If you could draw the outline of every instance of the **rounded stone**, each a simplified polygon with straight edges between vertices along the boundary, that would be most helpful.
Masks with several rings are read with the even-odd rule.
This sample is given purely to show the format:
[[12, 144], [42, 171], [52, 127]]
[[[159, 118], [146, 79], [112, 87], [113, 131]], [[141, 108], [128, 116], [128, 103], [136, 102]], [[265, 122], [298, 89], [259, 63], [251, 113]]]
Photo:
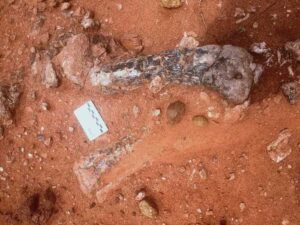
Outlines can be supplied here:
[[177, 8], [181, 6], [182, 4], [182, 0], [161, 0], [161, 3], [163, 7], [168, 8]]
[[195, 116], [192, 118], [192, 120], [194, 124], [195, 125], [199, 127], [203, 127], [207, 125], [209, 121], [208, 120], [205, 116], [199, 115]]
[[184, 103], [180, 101], [176, 101], [172, 103], [168, 106], [166, 113], [167, 119], [170, 124], [174, 124], [179, 123], [182, 119], [185, 113], [185, 108], [186, 108]]
[[158, 215], [158, 211], [154, 203], [151, 202], [145, 199], [139, 202], [139, 208], [142, 214], [145, 216], [149, 218], [154, 218]]

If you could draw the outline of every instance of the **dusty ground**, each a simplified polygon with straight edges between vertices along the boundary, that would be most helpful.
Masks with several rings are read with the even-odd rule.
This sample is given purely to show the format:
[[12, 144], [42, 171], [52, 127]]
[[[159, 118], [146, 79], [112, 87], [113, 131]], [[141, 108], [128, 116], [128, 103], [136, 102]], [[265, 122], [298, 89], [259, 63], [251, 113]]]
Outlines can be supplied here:
[[[89, 225], [138, 224], [199, 224], [292, 225], [300, 224], [300, 193], [299, 189], [300, 155], [299, 145], [300, 131], [299, 103], [294, 105], [289, 104], [279, 91], [281, 83], [288, 80], [297, 80], [300, 74], [299, 63], [293, 62], [294, 76], [290, 76], [287, 69], [289, 63], [280, 67], [277, 62], [276, 50], [282, 50], [285, 43], [300, 38], [300, 0], [283, 1], [187, 0], [181, 8], [170, 10], [162, 8], [158, 1], [134, 0], [113, 1], [71, 0], [73, 11], [79, 7], [92, 10], [102, 27], [83, 30], [78, 20], [57, 8], [48, 7], [43, 10], [43, 1], [2, 0], [0, 4], [0, 74], [1, 84], [18, 83], [22, 92], [19, 106], [16, 110], [14, 124], [5, 128], [0, 150], [0, 224], [85, 224]], [[208, 89], [182, 86], [167, 86], [158, 94], [151, 93], [146, 86], [130, 92], [105, 95], [98, 90], [80, 87], [63, 78], [59, 87], [48, 89], [33, 75], [30, 68], [33, 61], [34, 49], [46, 49], [57, 37], [82, 32], [92, 35], [99, 32], [108, 34], [117, 39], [128, 33], [139, 35], [143, 42], [144, 49], [141, 54], [155, 53], [176, 47], [186, 30], [195, 32], [201, 45], [210, 43], [233, 44], [249, 49], [251, 43], [265, 41], [274, 56], [267, 66], [267, 61], [270, 57], [254, 54], [255, 60], [266, 67], [259, 83], [252, 92], [249, 106], [246, 111], [231, 120], [224, 120], [226, 105], [220, 96]], [[106, 147], [126, 136], [132, 136], [138, 140], [133, 146], [134, 151], [122, 158], [119, 163], [101, 176], [96, 189], [88, 195], [83, 193], [73, 169], [75, 163], [96, 149]], [[74, 109], [90, 99], [97, 105], [109, 128], [109, 133], [89, 143], [73, 114]], [[279, 163], [272, 161], [267, 151], [267, 146], [276, 139], [283, 129], [288, 129], [292, 135], [288, 144], [292, 151], [289, 156]], [[165, 112], [168, 104], [179, 99], [186, 104], [186, 113], [180, 123], [172, 126], [167, 123]], [[136, 196], [141, 189], [156, 203], [159, 215], [151, 220], [140, 213]], [[208, 125], [200, 128], [193, 124], [192, 116], [206, 113], [212, 105], [220, 115], [220, 119], [210, 119]], [[250, 18], [239, 24], [235, 24], [234, 12], [237, 7], [245, 9], [255, 6], [257, 11], [250, 14]], [[43, 25], [36, 29], [34, 24], [41, 16], [45, 18]], [[39, 140], [40, 134], [52, 139], [50, 143]], [[41, 107], [41, 102], [47, 102], [50, 108], [45, 112]], [[106, 194], [101, 192], [111, 181], [113, 185]], [[157, 118], [152, 115], [154, 109], [161, 109], [161, 113]], [[123, 56], [112, 52], [110, 61]], [[136, 105], [140, 111], [135, 115], [133, 109]], [[252, 28], [256, 21], [259, 27]], [[37, 98], [31, 98], [34, 91]], [[207, 99], [200, 92], [207, 93]]]

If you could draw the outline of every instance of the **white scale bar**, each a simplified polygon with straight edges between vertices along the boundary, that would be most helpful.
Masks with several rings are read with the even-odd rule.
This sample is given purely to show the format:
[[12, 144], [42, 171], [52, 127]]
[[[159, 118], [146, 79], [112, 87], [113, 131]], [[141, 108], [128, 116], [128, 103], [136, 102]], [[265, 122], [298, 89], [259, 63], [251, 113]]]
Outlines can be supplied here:
[[108, 131], [108, 129], [104, 121], [91, 100], [90, 100], [75, 110], [74, 113], [85, 133], [90, 141], [91, 141], [102, 135]]

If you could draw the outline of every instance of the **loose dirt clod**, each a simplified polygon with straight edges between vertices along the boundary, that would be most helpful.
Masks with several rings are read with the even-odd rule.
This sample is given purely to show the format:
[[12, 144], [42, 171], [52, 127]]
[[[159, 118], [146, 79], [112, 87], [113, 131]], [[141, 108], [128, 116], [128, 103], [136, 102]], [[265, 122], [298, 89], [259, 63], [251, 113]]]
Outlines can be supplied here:
[[156, 217], [158, 215], [158, 211], [156, 205], [153, 203], [154, 202], [147, 199], [145, 199], [139, 202], [139, 208], [142, 214], [143, 215], [147, 217], [152, 219]]
[[170, 124], [175, 124], [179, 123], [182, 119], [185, 113], [185, 108], [186, 108], [184, 103], [180, 101], [176, 101], [172, 103], [168, 106], [166, 113], [167, 119]]

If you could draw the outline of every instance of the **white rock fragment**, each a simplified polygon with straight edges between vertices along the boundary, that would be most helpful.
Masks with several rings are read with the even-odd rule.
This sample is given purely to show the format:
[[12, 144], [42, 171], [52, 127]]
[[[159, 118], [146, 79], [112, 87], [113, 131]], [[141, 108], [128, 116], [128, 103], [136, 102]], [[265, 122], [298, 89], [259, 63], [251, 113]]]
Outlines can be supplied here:
[[140, 201], [144, 199], [146, 195], [147, 194], [143, 191], [139, 191], [135, 198], [136, 201]]
[[84, 16], [81, 22], [81, 24], [84, 29], [87, 29], [93, 27], [95, 25], [95, 21], [94, 21], [92, 17], [91, 19], [91, 13], [89, 12], [87, 12]]
[[33, 158], [33, 154], [32, 153], [28, 153], [27, 155], [28, 159], [32, 159]]
[[239, 24], [247, 20], [248, 18], [249, 20], [250, 14], [248, 13], [247, 12], [246, 16], [240, 19], [235, 22], [237, 24]]
[[206, 169], [202, 168], [201, 170], [200, 168], [199, 175], [202, 180], [206, 180], [208, 176], [207, 173]]
[[161, 112], [161, 110], [160, 109], [156, 109], [154, 110], [153, 110], [152, 114], [155, 118], [156, 117], [160, 116]]
[[69, 2], [63, 2], [61, 5], [60, 9], [62, 10], [60, 11], [64, 11], [70, 9], [71, 5], [71, 3]]
[[288, 66], [288, 69], [287, 67], [289, 75], [290, 77], [294, 77], [295, 75], [295, 73], [292, 66], [290, 66], [292, 65]]
[[236, 8], [235, 10], [234, 17], [237, 18], [242, 18], [246, 16], [246, 13], [244, 9], [240, 8]]
[[193, 32], [184, 32], [184, 36], [183, 37], [177, 46], [177, 47], [182, 48], [195, 48], [199, 46], [199, 41], [196, 40], [197, 35]]
[[41, 105], [42, 110], [47, 111], [49, 110], [49, 106], [48, 103], [44, 102], [42, 102]]
[[161, 77], [159, 76], [157, 76], [153, 78], [150, 83], [149, 86], [150, 91], [155, 94], [159, 92], [160, 92], [163, 87], [163, 82]]
[[218, 119], [220, 117], [220, 113], [217, 111], [215, 107], [211, 106], [209, 106], [207, 110], [207, 117], [211, 119]]
[[268, 47], [267, 49], [267, 44], [265, 42], [262, 42], [258, 43], [253, 43], [250, 48], [251, 52], [258, 54], [263, 54], [268, 53], [270, 49]]
[[267, 151], [270, 157], [274, 162], [278, 163], [282, 161], [288, 156], [291, 154], [292, 150], [291, 146], [289, 144], [289, 140], [292, 135], [290, 131], [288, 129], [284, 129], [286, 130], [281, 131], [278, 136], [277, 139], [270, 143], [267, 147]]
[[31, 68], [33, 74], [36, 75], [40, 75], [42, 84], [43, 84], [48, 88], [53, 88], [58, 86], [58, 80], [56, 72], [50, 59], [46, 54], [39, 55], [37, 54]]
[[239, 205], [240, 209], [241, 212], [245, 211], [246, 207], [246, 204], [243, 202], [242, 201]]
[[73, 128], [75, 127], [70, 127], [72, 126], [68, 127], [68, 131], [71, 133], [73, 133], [75, 129]]
[[228, 123], [234, 123], [241, 120], [245, 117], [247, 110], [250, 104], [250, 101], [245, 101], [243, 104], [237, 105], [233, 107], [231, 107], [225, 108], [224, 121]]
[[56, 87], [58, 86], [58, 79], [55, 71], [51, 62], [49, 60], [45, 67], [44, 78], [43, 76], [42, 82], [47, 88]]
[[264, 70], [264, 68], [261, 64], [257, 64], [253, 63], [250, 65], [252, 72], [253, 70], [254, 76], [253, 78], [254, 84], [258, 84], [259, 81]]

